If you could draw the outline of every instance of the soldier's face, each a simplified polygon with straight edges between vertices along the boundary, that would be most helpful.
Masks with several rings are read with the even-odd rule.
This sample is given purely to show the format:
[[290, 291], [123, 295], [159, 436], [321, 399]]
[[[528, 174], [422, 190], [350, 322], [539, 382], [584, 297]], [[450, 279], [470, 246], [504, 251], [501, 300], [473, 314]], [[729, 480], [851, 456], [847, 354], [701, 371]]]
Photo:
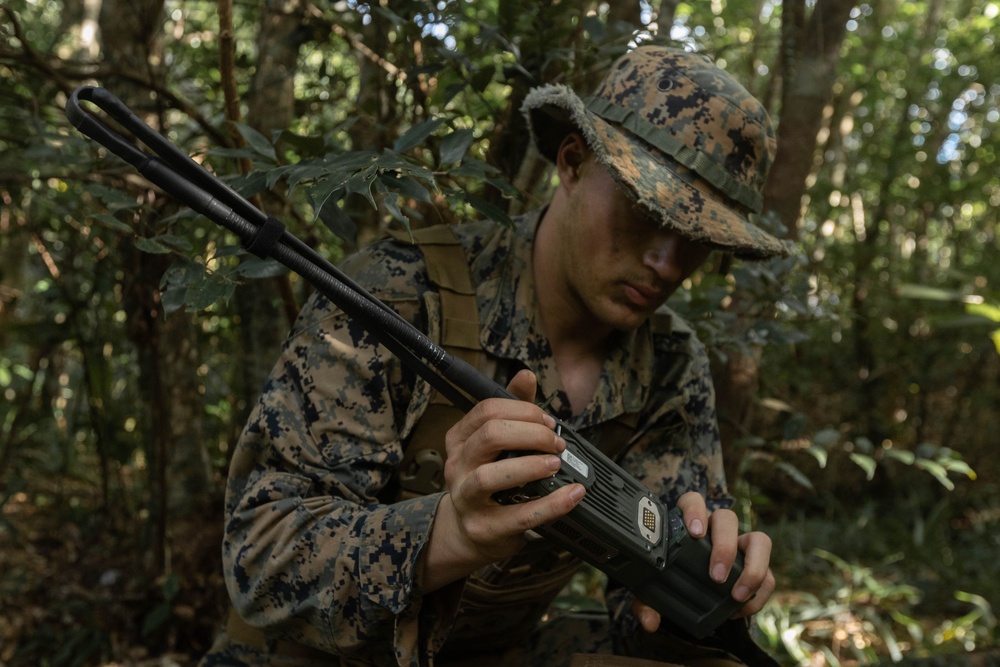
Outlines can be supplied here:
[[635, 329], [673, 294], [681, 285], [705, 260], [711, 251], [709, 247], [664, 228], [628, 196], [605, 167], [590, 158], [580, 166], [578, 180], [570, 195], [573, 220], [564, 228], [562, 238], [566, 245], [563, 265], [568, 274], [566, 279], [578, 300], [598, 322], [620, 331]]

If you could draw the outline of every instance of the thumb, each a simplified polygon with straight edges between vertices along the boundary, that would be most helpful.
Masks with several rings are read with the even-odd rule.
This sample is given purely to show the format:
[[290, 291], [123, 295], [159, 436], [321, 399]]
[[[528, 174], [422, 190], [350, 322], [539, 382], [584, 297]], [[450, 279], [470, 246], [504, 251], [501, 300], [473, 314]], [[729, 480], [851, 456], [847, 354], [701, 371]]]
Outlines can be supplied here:
[[536, 376], [533, 372], [527, 369], [522, 369], [511, 380], [508, 385], [507, 390], [517, 398], [524, 401], [534, 402], [537, 386]]

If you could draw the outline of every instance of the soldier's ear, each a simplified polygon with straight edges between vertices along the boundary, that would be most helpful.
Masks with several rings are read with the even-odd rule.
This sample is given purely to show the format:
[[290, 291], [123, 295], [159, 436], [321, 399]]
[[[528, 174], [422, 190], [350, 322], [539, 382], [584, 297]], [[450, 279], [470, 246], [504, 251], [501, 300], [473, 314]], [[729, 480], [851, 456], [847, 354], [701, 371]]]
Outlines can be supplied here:
[[580, 132], [571, 132], [564, 137], [556, 153], [556, 165], [561, 182], [574, 182], [578, 180], [580, 167], [591, 156], [591, 150]]

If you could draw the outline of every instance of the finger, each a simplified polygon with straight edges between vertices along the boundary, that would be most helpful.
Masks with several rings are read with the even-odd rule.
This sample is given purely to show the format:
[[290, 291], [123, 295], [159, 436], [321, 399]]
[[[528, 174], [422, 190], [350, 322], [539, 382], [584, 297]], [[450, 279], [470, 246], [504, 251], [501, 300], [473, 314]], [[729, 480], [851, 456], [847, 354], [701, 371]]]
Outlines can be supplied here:
[[446, 445], [450, 457], [452, 449], [467, 441], [480, 429], [485, 425], [494, 421], [523, 422], [529, 424], [541, 425], [551, 432], [555, 430], [556, 420], [537, 406], [524, 401], [517, 401], [506, 399], [488, 399], [478, 403], [446, 433]]
[[633, 598], [632, 607], [633, 612], [645, 631], [651, 633], [655, 632], [659, 627], [661, 620], [660, 614], [654, 609], [647, 605], [637, 598]]
[[537, 389], [537, 382], [535, 374], [531, 371], [527, 369], [521, 369], [508, 384], [507, 390], [521, 401], [534, 402]]
[[[751, 600], [755, 593], [760, 598], [764, 584], [770, 576], [772, 583], [774, 578], [769, 569], [770, 558], [772, 546], [771, 539], [763, 532], [751, 532], [739, 537], [739, 546], [744, 554], [744, 564], [743, 571], [735, 583], [732, 593], [733, 599], [746, 602]], [[758, 602], [755, 598], [754, 603], [763, 606], [767, 596]], [[773, 589], [773, 583], [771, 590], [766, 592], [768, 596]]]
[[570, 512], [579, 504], [586, 492], [585, 487], [577, 482], [561, 488], [546, 496], [520, 504], [502, 507], [500, 511], [507, 514], [506, 523], [521, 532], [534, 529], [557, 520]]
[[752, 593], [743, 606], [733, 614], [733, 618], [737, 618], [750, 616], [760, 611], [767, 602], [773, 593], [776, 587], [776, 583], [773, 574], [769, 570], [763, 581], [756, 592]]
[[558, 454], [565, 450], [565, 439], [543, 425], [525, 422], [508, 420], [491, 420], [478, 429], [465, 443], [467, 450], [466, 454], [472, 456], [477, 463], [483, 464], [496, 460], [502, 452], [524, 452]]
[[487, 501], [497, 492], [519, 487], [534, 481], [550, 477], [558, 471], [562, 461], [558, 456], [550, 455], [532, 455], [507, 458], [478, 466], [472, 473], [465, 477], [453, 493], [462, 498], [482, 503]]
[[737, 515], [729, 509], [720, 509], [712, 513], [710, 519], [710, 529], [712, 541], [712, 549], [710, 561], [710, 575], [713, 580], [719, 583], [725, 582], [728, 578], [738, 552], [739, 523]]
[[704, 497], [700, 494], [692, 491], [682, 495], [678, 501], [677, 506], [681, 511], [684, 517], [684, 523], [689, 533], [696, 538], [702, 538], [707, 534], [706, 529], [708, 522], [709, 513], [706, 506]]

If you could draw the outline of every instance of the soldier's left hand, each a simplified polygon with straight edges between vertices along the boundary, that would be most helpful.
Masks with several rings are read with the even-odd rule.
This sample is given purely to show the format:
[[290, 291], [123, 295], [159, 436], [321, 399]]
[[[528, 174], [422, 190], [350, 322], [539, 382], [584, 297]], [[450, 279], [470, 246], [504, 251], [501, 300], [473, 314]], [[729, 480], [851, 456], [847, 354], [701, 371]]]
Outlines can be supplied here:
[[[710, 535], [713, 547], [707, 576], [719, 583], [727, 580], [738, 552], [744, 552], [744, 569], [731, 591], [732, 597], [743, 604], [732, 617], [736, 618], [750, 616], [760, 610], [775, 590], [775, 579], [769, 567], [772, 544], [771, 540], [765, 533], [758, 531], [740, 534], [738, 517], [732, 510], [724, 509], [709, 512], [703, 496], [695, 492], [688, 492], [679, 499], [678, 506], [682, 511], [688, 532], [694, 537], [700, 539]], [[660, 625], [660, 614], [637, 599], [633, 605], [633, 610], [645, 630], [653, 633]]]

